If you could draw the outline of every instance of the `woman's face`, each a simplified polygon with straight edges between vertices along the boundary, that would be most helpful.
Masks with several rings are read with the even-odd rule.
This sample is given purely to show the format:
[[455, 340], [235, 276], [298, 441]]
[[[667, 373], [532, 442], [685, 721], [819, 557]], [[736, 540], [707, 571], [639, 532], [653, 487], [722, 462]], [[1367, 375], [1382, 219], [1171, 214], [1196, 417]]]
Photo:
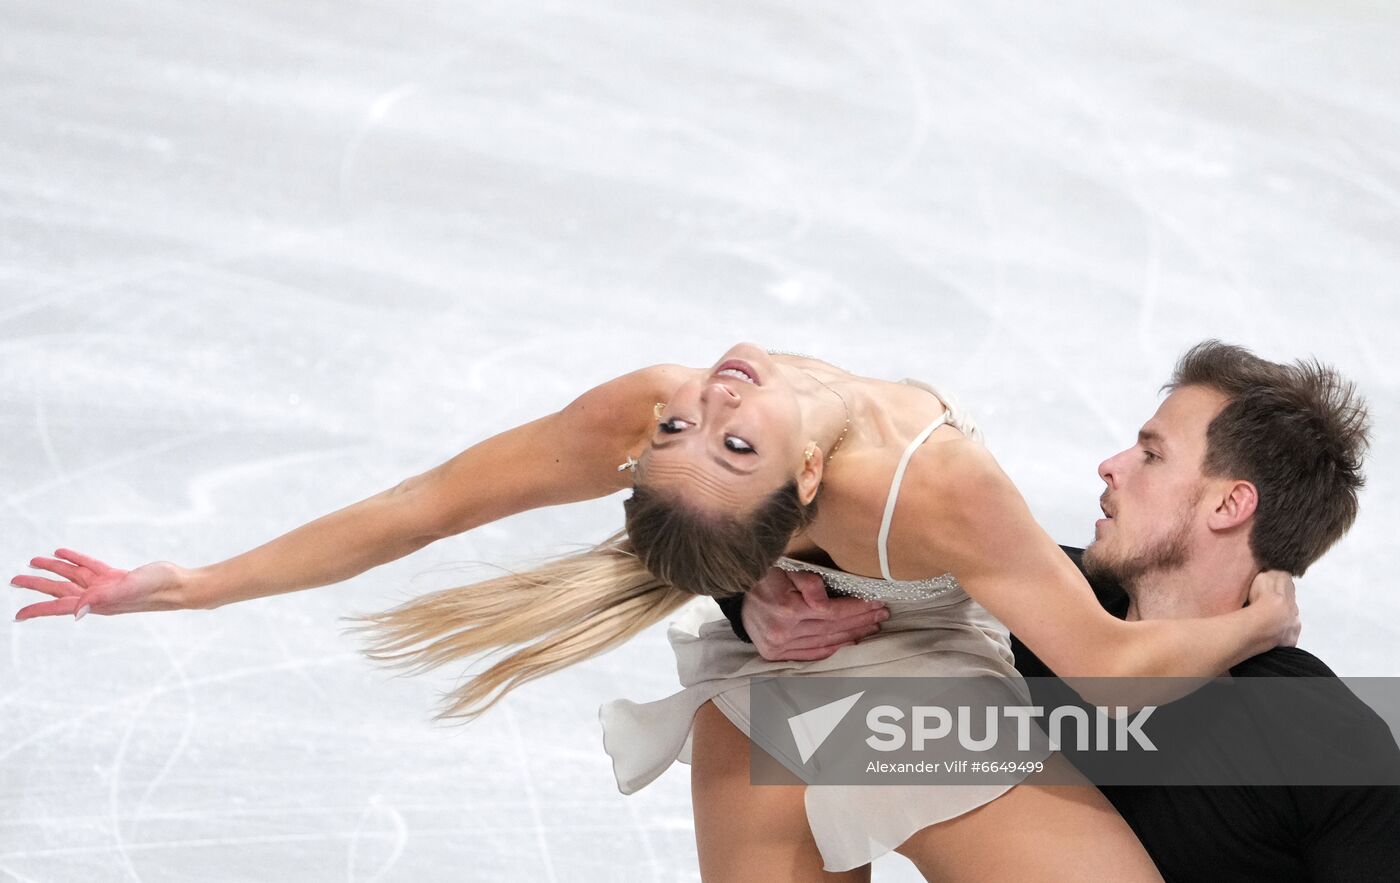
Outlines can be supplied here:
[[713, 510], [742, 514], [795, 476], [803, 487], [802, 472], [815, 471], [809, 478], [814, 494], [821, 464], [814, 469], [803, 460], [805, 439], [798, 393], [787, 381], [783, 372], [762, 348], [743, 342], [728, 350], [703, 374], [683, 384], [664, 407], [648, 448], [643, 453], [640, 468], [648, 486], [676, 490], [690, 503]]

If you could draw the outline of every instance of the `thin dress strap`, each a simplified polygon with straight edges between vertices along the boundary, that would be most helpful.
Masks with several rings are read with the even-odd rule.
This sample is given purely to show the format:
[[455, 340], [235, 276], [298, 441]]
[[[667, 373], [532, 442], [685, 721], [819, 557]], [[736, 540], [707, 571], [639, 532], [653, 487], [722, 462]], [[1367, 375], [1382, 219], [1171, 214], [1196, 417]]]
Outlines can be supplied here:
[[946, 409], [907, 446], [898, 464], [888, 496], [878, 536], [877, 546], [880, 570], [884, 579], [894, 581], [888, 563], [887, 540], [901, 482], [908, 463], [916, 449], [923, 443], [936, 428], [948, 421], [951, 411]]

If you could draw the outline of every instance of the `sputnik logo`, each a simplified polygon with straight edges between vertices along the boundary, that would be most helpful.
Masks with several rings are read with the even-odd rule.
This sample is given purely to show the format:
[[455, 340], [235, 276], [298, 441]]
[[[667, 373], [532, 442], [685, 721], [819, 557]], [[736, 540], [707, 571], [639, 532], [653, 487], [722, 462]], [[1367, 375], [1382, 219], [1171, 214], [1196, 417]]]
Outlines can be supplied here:
[[861, 691], [851, 695], [788, 718], [788, 723], [800, 755], [801, 761], [805, 764], [831, 734], [866, 691]]

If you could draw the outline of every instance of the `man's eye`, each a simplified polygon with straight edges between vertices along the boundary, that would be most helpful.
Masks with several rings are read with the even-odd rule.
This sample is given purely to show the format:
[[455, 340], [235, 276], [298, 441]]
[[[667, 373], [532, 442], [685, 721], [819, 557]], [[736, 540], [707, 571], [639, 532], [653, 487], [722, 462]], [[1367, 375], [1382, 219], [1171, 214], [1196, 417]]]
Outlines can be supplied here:
[[1145, 462], [1152, 462], [1160, 459], [1160, 457], [1154, 453], [1150, 451], [1143, 451]]
[[671, 417], [658, 424], [658, 427], [661, 432], [668, 434], [674, 434], [679, 432], [690, 425], [688, 422], [676, 417]]
[[729, 435], [725, 437], [725, 448], [739, 453], [752, 454], [757, 452], [744, 441], [736, 436]]

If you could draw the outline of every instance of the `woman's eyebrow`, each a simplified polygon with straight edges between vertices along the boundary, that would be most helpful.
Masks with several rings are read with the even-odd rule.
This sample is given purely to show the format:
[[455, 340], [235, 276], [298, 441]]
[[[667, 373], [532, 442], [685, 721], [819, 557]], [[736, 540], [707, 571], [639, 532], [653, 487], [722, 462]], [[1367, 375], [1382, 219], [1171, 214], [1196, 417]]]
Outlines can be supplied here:
[[749, 475], [757, 470], [742, 470], [727, 461], [718, 455], [712, 455], [713, 459], [722, 467], [735, 474], [740, 475]]
[[[737, 475], [751, 475], [757, 469], [747, 470], [743, 470], [730, 463], [718, 455], [712, 455], [715, 462], [723, 468]], [[651, 448], [654, 450], [662, 449], [677, 444], [679, 440], [674, 439], [665, 441], [659, 442], [652, 441]]]

